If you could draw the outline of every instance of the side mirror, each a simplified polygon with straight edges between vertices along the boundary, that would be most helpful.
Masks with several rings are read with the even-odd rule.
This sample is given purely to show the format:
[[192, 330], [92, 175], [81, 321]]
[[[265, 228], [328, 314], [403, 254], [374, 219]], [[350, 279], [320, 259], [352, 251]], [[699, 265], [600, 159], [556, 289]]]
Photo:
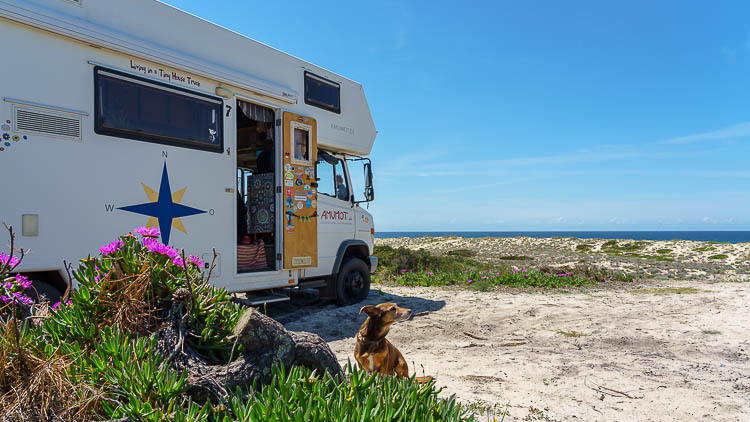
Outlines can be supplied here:
[[364, 164], [364, 168], [366, 181], [365, 192], [364, 191], [366, 201], [374, 201], [373, 175], [371, 165], [372, 164], [368, 162]]

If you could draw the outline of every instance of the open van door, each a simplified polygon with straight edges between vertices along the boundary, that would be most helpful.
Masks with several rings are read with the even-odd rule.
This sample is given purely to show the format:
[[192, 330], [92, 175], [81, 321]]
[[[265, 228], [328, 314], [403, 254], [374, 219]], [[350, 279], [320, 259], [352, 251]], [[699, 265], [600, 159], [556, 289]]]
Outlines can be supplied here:
[[287, 112], [283, 112], [283, 155], [284, 204], [283, 235], [284, 269], [317, 267], [318, 250], [317, 239], [317, 184], [315, 170], [317, 150], [316, 125], [315, 119]]

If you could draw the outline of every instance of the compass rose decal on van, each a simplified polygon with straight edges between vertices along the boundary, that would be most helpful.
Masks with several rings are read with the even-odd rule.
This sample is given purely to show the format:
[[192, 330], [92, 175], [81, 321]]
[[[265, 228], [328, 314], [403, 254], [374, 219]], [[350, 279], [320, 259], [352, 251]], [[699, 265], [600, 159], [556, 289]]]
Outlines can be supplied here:
[[147, 197], [150, 202], [130, 206], [120, 207], [118, 209], [139, 214], [145, 215], [150, 217], [146, 225], [148, 227], [154, 227], [158, 225], [161, 233], [163, 243], [168, 245], [172, 226], [184, 233], [187, 233], [181, 219], [183, 217], [205, 213], [205, 211], [190, 207], [180, 204], [187, 187], [185, 187], [174, 193], [172, 193], [169, 180], [166, 163], [165, 161], [163, 169], [159, 190], [158, 192], [143, 183], [141, 183], [143, 189]]

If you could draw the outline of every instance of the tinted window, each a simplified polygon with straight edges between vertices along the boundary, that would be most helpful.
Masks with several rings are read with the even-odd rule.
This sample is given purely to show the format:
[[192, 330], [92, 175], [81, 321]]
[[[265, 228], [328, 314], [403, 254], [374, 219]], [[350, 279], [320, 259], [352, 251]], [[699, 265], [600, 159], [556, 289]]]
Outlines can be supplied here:
[[340, 85], [334, 82], [305, 71], [305, 103], [336, 113], [340, 113]]
[[219, 152], [223, 152], [223, 129], [221, 111], [222, 101], [215, 97], [106, 69], [95, 68], [95, 129], [96, 133], [112, 136]]

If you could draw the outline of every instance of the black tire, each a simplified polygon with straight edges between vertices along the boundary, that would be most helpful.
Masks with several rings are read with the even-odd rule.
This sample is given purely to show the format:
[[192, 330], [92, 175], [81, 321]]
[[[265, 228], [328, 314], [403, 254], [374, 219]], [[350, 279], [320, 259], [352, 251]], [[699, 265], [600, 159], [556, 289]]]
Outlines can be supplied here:
[[336, 280], [336, 301], [339, 306], [345, 306], [357, 303], [365, 299], [369, 294], [371, 278], [369, 268], [363, 260], [353, 257], [346, 260], [341, 267]]
[[51, 305], [58, 302], [64, 293], [59, 290], [55, 287], [47, 283], [41, 282], [33, 282], [31, 291], [37, 293], [37, 295], [31, 294], [32, 298], [37, 302], [41, 302], [43, 296], [48, 300]]

